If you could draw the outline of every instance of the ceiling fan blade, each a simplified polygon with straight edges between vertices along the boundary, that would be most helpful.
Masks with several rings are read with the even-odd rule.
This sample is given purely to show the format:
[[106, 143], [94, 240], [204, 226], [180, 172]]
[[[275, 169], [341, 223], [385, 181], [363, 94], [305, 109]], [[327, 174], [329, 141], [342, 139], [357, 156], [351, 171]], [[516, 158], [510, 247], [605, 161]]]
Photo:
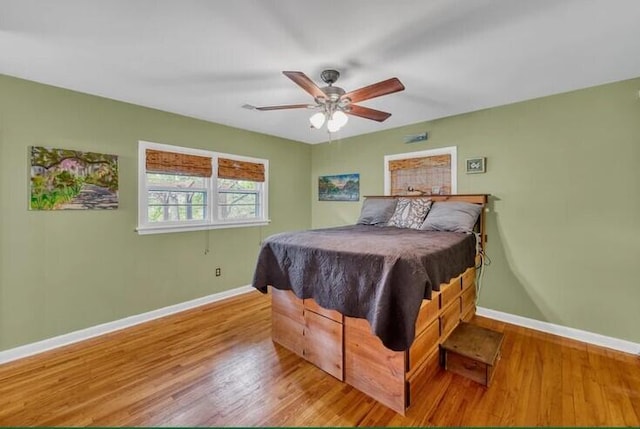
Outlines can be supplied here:
[[[255, 110], [265, 111], [276, 110], [290, 109], [305, 108], [310, 108], [309, 104], [297, 104], [293, 105], [288, 105], [270, 106], [258, 107], [254, 107]], [[316, 106], [311, 106], [311, 107], [315, 107]]]
[[342, 98], [350, 98], [352, 103], [356, 103], [362, 101], [389, 94], [401, 91], [405, 89], [404, 85], [400, 81], [400, 80], [394, 77], [387, 80], [383, 81], [349, 92], [342, 96]]
[[327, 97], [324, 93], [307, 75], [302, 72], [296, 71], [283, 71], [283, 74], [288, 77], [292, 80], [307, 92], [313, 96], [314, 98], [319, 97]]
[[345, 113], [356, 116], [380, 122], [384, 121], [391, 116], [391, 113], [381, 111], [366, 107], [355, 105], [351, 105], [351, 111], [345, 111]]

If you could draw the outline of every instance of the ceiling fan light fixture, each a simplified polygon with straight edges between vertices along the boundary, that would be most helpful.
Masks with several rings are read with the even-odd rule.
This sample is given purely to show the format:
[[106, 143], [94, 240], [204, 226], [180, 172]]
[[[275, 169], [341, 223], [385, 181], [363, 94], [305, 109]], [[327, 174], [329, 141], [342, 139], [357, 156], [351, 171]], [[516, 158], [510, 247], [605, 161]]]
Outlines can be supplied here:
[[327, 121], [327, 130], [329, 133], [333, 133], [338, 131], [340, 128], [337, 121], [331, 119]]
[[333, 113], [331, 117], [327, 122], [327, 128], [328, 132], [333, 133], [338, 131], [347, 123], [348, 119], [347, 115], [343, 111], [338, 110]]
[[333, 121], [337, 123], [338, 129], [342, 128], [347, 123], [349, 118], [348, 117], [343, 111], [339, 110], [338, 110], [334, 112], [332, 117]]
[[316, 129], [320, 129], [323, 125], [325, 121], [326, 117], [324, 112], [318, 112], [311, 116], [309, 120], [312, 127]]

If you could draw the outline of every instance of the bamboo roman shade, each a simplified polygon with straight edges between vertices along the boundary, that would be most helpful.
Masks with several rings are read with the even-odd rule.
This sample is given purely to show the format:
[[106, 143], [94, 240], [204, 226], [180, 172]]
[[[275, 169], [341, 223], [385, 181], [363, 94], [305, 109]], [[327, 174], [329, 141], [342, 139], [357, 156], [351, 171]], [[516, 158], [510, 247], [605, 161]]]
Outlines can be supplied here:
[[451, 155], [435, 155], [437, 156], [432, 156], [417, 158], [411, 158], [389, 161], [389, 170], [391, 171], [403, 169], [430, 168], [428, 167], [450, 167], [451, 161]]
[[169, 152], [150, 149], [146, 149], [146, 171], [152, 173], [157, 173], [185, 175], [204, 177], [212, 177], [212, 165], [210, 157], [192, 155], [180, 153]]
[[259, 182], [265, 182], [265, 168], [264, 164], [222, 158], [218, 158], [218, 177], [223, 179], [244, 180]]
[[410, 188], [427, 194], [451, 194], [451, 156], [450, 154], [394, 160], [389, 161], [388, 166], [391, 182], [391, 195], [406, 195]]

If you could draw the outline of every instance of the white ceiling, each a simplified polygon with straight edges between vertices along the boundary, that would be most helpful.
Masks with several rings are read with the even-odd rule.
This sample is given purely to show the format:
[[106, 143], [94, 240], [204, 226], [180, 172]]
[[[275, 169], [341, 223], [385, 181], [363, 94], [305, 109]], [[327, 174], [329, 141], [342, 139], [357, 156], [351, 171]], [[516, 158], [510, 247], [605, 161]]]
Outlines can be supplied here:
[[337, 84], [348, 91], [395, 76], [407, 86], [405, 91], [360, 103], [393, 114], [384, 124], [355, 117], [333, 138], [344, 138], [503, 104], [640, 76], [640, 0], [323, 0], [209, 0], [0, 0], [0, 73], [308, 143], [328, 141], [326, 130], [310, 130], [307, 110], [258, 112], [241, 108], [242, 104], [265, 105], [311, 103], [313, 98], [280, 73], [284, 70], [303, 71], [321, 86], [320, 71], [333, 67], [343, 73]]

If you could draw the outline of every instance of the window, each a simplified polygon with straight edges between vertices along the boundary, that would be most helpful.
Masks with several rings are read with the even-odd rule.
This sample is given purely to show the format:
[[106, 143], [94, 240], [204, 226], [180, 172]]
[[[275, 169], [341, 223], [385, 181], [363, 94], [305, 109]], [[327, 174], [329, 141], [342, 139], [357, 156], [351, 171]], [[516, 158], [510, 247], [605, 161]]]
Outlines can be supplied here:
[[245, 226], [263, 225], [268, 223], [267, 200], [267, 176], [268, 164], [267, 160], [140, 141], [139, 146], [139, 210], [138, 233], [144, 234]]
[[385, 156], [385, 195], [406, 195], [412, 192], [418, 192], [426, 195], [435, 194], [455, 194], [457, 190], [457, 156], [456, 146]]

